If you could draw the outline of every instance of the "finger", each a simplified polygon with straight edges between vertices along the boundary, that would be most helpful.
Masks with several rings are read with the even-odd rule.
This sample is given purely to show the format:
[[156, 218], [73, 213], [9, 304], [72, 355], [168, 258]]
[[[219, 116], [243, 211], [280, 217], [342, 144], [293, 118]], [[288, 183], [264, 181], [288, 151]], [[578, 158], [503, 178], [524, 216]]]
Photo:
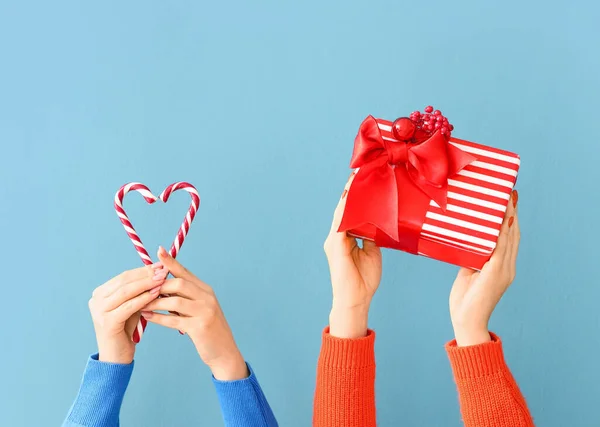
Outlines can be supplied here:
[[511, 250], [509, 256], [509, 261], [513, 270], [516, 270], [516, 261], [518, 253], [520, 241], [520, 227], [518, 218], [518, 214], [515, 214], [513, 224], [510, 230], [512, 243], [511, 244]]
[[472, 281], [472, 276], [476, 274], [478, 271], [463, 267], [458, 270], [457, 276], [452, 286], [450, 297], [450, 301], [455, 300], [462, 300], [464, 295], [470, 287]]
[[163, 284], [161, 291], [164, 294], [180, 296], [192, 300], [199, 299], [203, 296], [205, 292], [212, 292], [212, 288], [203, 282], [197, 279], [192, 282], [179, 278], [172, 279], [167, 279]]
[[98, 288], [94, 292], [94, 296], [105, 297], [113, 293], [117, 289], [125, 284], [137, 281], [141, 279], [154, 276], [156, 270], [162, 269], [162, 263], [157, 263], [126, 271], [114, 277]]
[[477, 271], [469, 268], [463, 267], [461, 267], [458, 272], [457, 275], [457, 279], [462, 278], [466, 278], [470, 277], [474, 274], [478, 272]]
[[195, 276], [176, 260], [161, 246], [160, 246], [158, 250], [158, 257], [161, 262], [174, 277], [181, 278], [191, 281], [196, 280]]
[[515, 195], [516, 191], [512, 191], [507, 205], [507, 209], [505, 215], [505, 220], [510, 217], [515, 215], [516, 211], [516, 201], [515, 201], [518, 196]]
[[135, 313], [129, 318], [127, 320], [125, 324], [125, 329], [124, 327], [127, 336], [132, 337], [140, 318], [140, 313]]
[[150, 290], [141, 294], [134, 298], [128, 300], [110, 312], [115, 316], [116, 320], [120, 322], [125, 322], [133, 315], [159, 296], [160, 292], [160, 286], [156, 286]]
[[331, 227], [325, 243], [325, 250], [327, 254], [333, 249], [342, 248], [346, 251], [351, 251], [357, 244], [356, 239], [345, 232], [338, 232], [345, 209], [348, 190], [354, 178], [354, 174], [352, 174], [347, 184], [346, 185], [339, 202], [335, 210]]
[[368, 254], [373, 254], [380, 253], [381, 251], [379, 247], [373, 241], [369, 240], [363, 239], [363, 251]]
[[508, 235], [509, 229], [508, 224], [508, 220], [506, 217], [503, 223], [494, 249], [491, 257], [489, 262], [498, 263], [502, 263], [505, 258], [509, 244], [508, 242], [509, 238]]
[[345, 186], [337, 206], [334, 212], [334, 215], [331, 227], [330, 233], [337, 233], [342, 219], [346, 204], [347, 196], [350, 187], [355, 177], [355, 173], [352, 173], [350, 176], [348, 181]]
[[458, 272], [456, 278], [453, 283], [450, 295], [451, 299], [458, 297], [461, 301], [463, 296], [467, 291], [472, 283], [473, 276], [479, 273], [478, 271], [469, 268], [461, 267]]
[[168, 273], [166, 269], [160, 269], [157, 274], [152, 277], [146, 277], [130, 283], [128, 283], [118, 288], [111, 294], [102, 300], [102, 306], [104, 311], [111, 311], [135, 297], [158, 286], [163, 284]]
[[513, 252], [514, 238], [514, 222], [516, 219], [516, 206], [517, 194], [514, 190], [511, 194], [507, 207], [504, 220], [503, 227], [507, 226], [506, 227], [507, 241], [507, 245], [505, 261], [510, 262], [511, 253]]
[[181, 315], [188, 316], [194, 316], [198, 310], [197, 309], [197, 304], [193, 301], [185, 298], [174, 296], [161, 298], [151, 301], [148, 305], [143, 308], [143, 312], [150, 311], [166, 311], [175, 312]]
[[511, 199], [509, 199], [503, 222], [500, 231], [496, 246], [492, 255], [490, 261], [494, 260], [495, 263], [501, 263], [505, 258], [510, 244], [509, 239], [510, 226], [514, 220], [514, 207]]
[[185, 333], [185, 323], [186, 318], [178, 316], [144, 311], [143, 310], [142, 314], [148, 321], [157, 324], [170, 328], [179, 330], [180, 332]]

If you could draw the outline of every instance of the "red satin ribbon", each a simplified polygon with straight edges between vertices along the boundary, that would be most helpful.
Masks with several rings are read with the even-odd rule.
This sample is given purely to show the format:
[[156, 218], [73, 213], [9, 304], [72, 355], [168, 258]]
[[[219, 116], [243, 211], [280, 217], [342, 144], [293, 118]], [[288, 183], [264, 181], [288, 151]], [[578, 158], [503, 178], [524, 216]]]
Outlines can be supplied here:
[[347, 197], [346, 206], [339, 231], [348, 231], [359, 230], [356, 234], [372, 238], [378, 246], [395, 248], [416, 254], [421, 231], [430, 200], [434, 200], [442, 209], [446, 209], [448, 179], [477, 159], [448, 143], [440, 132], [435, 132], [429, 139], [418, 145], [401, 142], [384, 140], [375, 118], [369, 115], [362, 123], [355, 141], [350, 167], [359, 168]]

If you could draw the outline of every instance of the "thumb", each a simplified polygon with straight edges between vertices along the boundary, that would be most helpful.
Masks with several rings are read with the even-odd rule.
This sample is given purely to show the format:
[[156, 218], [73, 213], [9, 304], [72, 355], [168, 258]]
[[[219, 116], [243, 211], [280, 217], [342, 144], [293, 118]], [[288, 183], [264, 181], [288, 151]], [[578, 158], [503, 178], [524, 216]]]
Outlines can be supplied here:
[[458, 272], [457, 275], [457, 279], [460, 278], [468, 278], [475, 274], [478, 271], [469, 268], [463, 267], [461, 267]]
[[140, 318], [140, 314], [141, 313], [137, 312], [133, 315], [126, 321], [125, 326], [125, 331], [128, 337], [132, 337], [137, 325]]
[[374, 255], [382, 253], [381, 252], [380, 248], [372, 241], [370, 240], [364, 239], [363, 242], [363, 248], [364, 252], [370, 255]]
[[182, 278], [188, 280], [194, 276], [182, 265], [176, 260], [160, 245], [157, 254], [160, 261], [173, 276], [177, 278]]

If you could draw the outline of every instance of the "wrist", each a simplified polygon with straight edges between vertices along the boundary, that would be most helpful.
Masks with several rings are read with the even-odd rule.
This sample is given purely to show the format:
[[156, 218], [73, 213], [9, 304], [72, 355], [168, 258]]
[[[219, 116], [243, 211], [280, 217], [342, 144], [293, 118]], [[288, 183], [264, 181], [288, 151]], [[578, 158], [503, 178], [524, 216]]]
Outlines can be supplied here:
[[105, 344], [100, 342], [98, 345], [98, 352], [99, 354], [98, 359], [100, 362], [120, 364], [129, 364], [133, 362], [135, 349], [133, 347], [130, 349], [126, 349], [119, 345], [112, 343]]
[[249, 374], [249, 370], [243, 357], [239, 351], [231, 355], [220, 357], [210, 362], [208, 365], [215, 379], [221, 381], [233, 381], [248, 378]]
[[489, 342], [491, 341], [491, 337], [488, 328], [486, 327], [469, 328], [455, 327], [454, 329], [456, 342], [458, 347], [464, 347], [477, 345]]
[[350, 307], [345, 307], [337, 306], [334, 304], [330, 313], [329, 319], [330, 331], [330, 335], [340, 338], [359, 338], [367, 336], [368, 324], [368, 319], [369, 305], [361, 305]]

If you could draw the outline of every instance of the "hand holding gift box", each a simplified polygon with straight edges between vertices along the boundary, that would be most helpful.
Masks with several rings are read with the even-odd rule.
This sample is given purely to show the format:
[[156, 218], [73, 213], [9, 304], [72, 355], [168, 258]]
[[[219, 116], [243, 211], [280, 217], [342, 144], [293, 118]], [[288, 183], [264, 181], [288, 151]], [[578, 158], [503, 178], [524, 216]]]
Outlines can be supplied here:
[[439, 111], [427, 106], [425, 113], [413, 112], [409, 118], [401, 118], [393, 122], [368, 116], [362, 123], [356, 138], [350, 166], [358, 170], [349, 190], [347, 203], [339, 230], [358, 237], [374, 241], [378, 246], [402, 250], [414, 254], [422, 255], [465, 267], [480, 269], [489, 258], [495, 246], [511, 192], [515, 184], [520, 162], [519, 155], [451, 137], [453, 127]]

